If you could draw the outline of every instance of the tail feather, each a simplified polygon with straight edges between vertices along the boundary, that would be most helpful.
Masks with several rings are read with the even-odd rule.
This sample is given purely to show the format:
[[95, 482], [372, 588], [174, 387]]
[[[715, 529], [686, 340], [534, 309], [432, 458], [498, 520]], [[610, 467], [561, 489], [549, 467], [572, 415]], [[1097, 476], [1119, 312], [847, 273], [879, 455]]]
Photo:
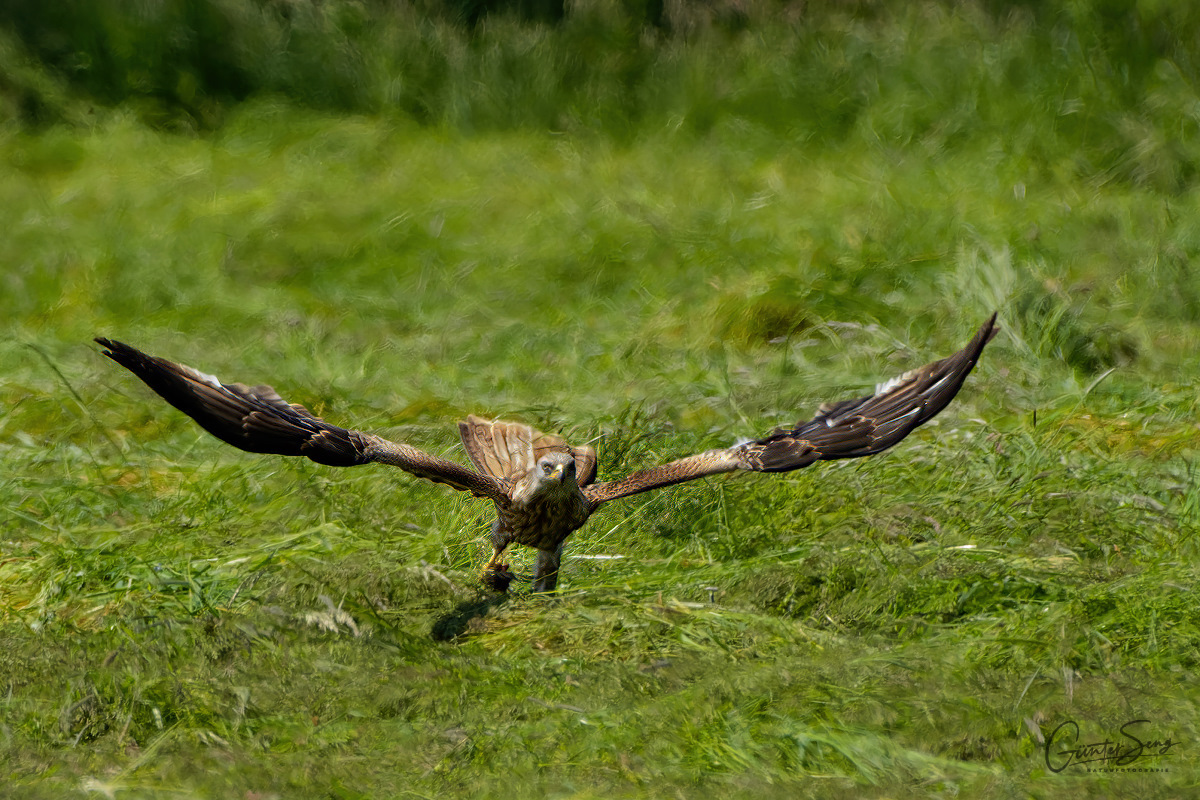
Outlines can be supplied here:
[[467, 419], [459, 423], [460, 437], [471, 461], [480, 471], [503, 480], [516, 481], [528, 473], [542, 456], [551, 451], [569, 453], [576, 461], [578, 485], [585, 487], [596, 479], [596, 454], [594, 448], [588, 446], [573, 448], [560, 436], [543, 433], [525, 424], [498, 420], [490, 421], [470, 414]]

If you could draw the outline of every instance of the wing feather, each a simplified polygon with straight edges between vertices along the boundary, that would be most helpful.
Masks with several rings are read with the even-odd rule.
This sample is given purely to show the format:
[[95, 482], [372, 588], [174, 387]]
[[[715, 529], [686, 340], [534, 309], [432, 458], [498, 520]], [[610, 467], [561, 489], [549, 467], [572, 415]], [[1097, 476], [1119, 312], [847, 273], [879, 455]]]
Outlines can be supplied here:
[[244, 451], [305, 457], [324, 465], [344, 467], [376, 462], [395, 466], [418, 476], [500, 502], [508, 500], [505, 487], [494, 478], [404, 444], [392, 442], [377, 436], [334, 426], [317, 417], [302, 405], [286, 403], [272, 387], [265, 385], [250, 387], [240, 383], [224, 384], [214, 376], [168, 360], [151, 356], [124, 343], [97, 337], [104, 354], [131, 371], [170, 404], [186, 414], [212, 435]]
[[520, 423], [486, 420], [470, 414], [467, 419], [459, 423], [460, 436], [472, 463], [482, 472], [505, 481], [514, 482], [528, 473], [542, 456], [549, 452], [562, 452], [571, 454], [576, 462], [577, 481], [582, 488], [593, 482], [596, 474], [596, 454], [594, 448], [587, 446], [576, 448], [571, 446], [560, 436], [541, 433], [530, 426]]
[[706, 476], [736, 471], [781, 472], [803, 468], [817, 461], [869, 456], [890, 448], [946, 407], [959, 391], [968, 374], [972, 371], [984, 347], [998, 331], [994, 313], [963, 349], [953, 355], [881, 383], [874, 394], [822, 405], [812, 420], [798, 422], [791, 428], [777, 428], [766, 437], [722, 450], [714, 450], [641, 471], [622, 479], [586, 487], [585, 494], [593, 505]]

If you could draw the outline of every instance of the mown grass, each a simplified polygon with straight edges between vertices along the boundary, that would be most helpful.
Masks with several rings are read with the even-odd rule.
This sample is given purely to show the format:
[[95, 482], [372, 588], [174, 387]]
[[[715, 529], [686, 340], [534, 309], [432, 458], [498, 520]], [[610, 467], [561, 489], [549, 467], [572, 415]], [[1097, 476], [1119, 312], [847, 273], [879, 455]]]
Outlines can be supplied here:
[[[697, 81], [687, 104], [656, 100], [618, 132], [584, 122], [552, 133], [530, 125], [422, 124], [400, 113], [336, 114], [262, 98], [231, 106], [203, 137], [156, 132], [137, 107], [95, 111], [90, 127], [0, 128], [0, 377], [0, 640], [0, 775], [11, 797], [198, 795], [206, 797], [595, 796], [1185, 796], [1197, 783], [1199, 619], [1190, 593], [1197, 576], [1197, 315], [1194, 90], [1169, 58], [1139, 73], [1148, 91], [1132, 100], [1070, 58], [1040, 62], [1043, 29], [1020, 15], [993, 29], [978, 9], [956, 14], [932, 7], [880, 19], [841, 18], [817, 64], [847, 71], [855, 113], [837, 113], [847, 83], [819, 83], [812, 127], [764, 124], [748, 63], [787, 72], [773, 32], [725, 44], [663, 45]], [[958, 347], [993, 309], [1005, 327], [952, 407], [889, 454], [782, 476], [708, 481], [612, 505], [572, 539], [560, 598], [489, 599], [475, 584], [490, 516], [485, 504], [384, 469], [342, 470], [235, 451], [214, 441], [97, 353], [89, 338], [107, 334], [235, 381], [265, 381], [328, 418], [461, 459], [453, 424], [467, 412], [517, 417], [599, 447], [603, 477], [761, 432]], [[1181, 742], [1153, 773], [1048, 772], [1039, 740], [1068, 718], [1098, 740], [1139, 718]], [[706, 89], [725, 52], [737, 56], [726, 86]], [[497, 83], [483, 80], [464, 96], [486, 102]]]

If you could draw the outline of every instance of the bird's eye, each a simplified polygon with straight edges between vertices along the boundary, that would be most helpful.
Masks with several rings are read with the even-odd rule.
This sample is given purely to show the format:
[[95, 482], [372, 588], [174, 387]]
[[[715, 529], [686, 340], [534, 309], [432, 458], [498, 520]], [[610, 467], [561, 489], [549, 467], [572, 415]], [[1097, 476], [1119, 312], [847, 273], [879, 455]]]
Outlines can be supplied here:
[[542, 463], [543, 474], [549, 475], [551, 471], [551, 466], [548, 462]]

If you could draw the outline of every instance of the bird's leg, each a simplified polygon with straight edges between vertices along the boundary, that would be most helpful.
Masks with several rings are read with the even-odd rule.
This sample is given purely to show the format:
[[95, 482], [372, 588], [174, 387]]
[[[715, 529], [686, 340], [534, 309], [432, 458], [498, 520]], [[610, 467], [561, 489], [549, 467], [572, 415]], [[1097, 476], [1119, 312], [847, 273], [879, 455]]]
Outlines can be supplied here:
[[496, 547], [491, 558], [483, 569], [480, 577], [482, 582], [489, 588], [500, 593], [506, 593], [509, 585], [514, 577], [508, 564], [503, 561], [504, 547]]
[[488, 588], [500, 593], [506, 593], [509, 585], [514, 578], [509, 566], [503, 559], [503, 554], [507, 547], [510, 540], [499, 516], [493, 523], [490, 536], [493, 547], [493, 554], [481, 573], [480, 579]]
[[538, 550], [535, 565], [535, 575], [532, 590], [537, 593], [555, 593], [563, 549], [563, 544], [561, 543], [553, 550]]

